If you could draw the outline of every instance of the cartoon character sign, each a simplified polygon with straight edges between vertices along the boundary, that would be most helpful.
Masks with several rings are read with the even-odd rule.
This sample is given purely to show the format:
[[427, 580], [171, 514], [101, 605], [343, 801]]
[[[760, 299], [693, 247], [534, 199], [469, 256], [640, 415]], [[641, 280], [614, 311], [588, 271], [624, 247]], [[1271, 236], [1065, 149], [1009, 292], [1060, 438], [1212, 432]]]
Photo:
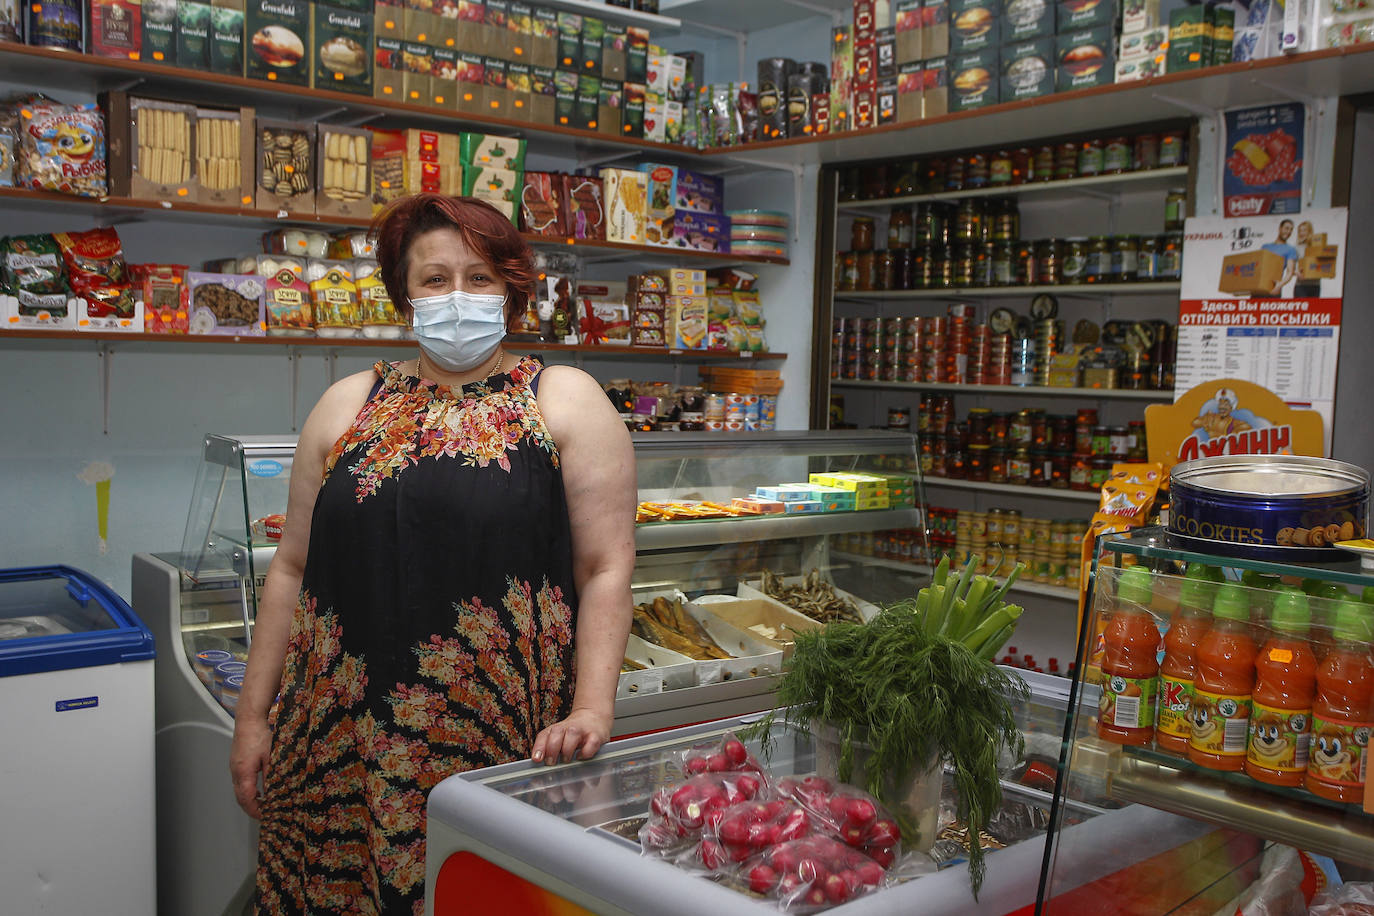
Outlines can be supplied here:
[[1360, 778], [1359, 767], [1360, 756], [1367, 750], [1369, 735], [1368, 727], [1351, 730], [1335, 723], [1321, 722], [1314, 736], [1308, 770], [1319, 778], [1330, 782], [1358, 784]]

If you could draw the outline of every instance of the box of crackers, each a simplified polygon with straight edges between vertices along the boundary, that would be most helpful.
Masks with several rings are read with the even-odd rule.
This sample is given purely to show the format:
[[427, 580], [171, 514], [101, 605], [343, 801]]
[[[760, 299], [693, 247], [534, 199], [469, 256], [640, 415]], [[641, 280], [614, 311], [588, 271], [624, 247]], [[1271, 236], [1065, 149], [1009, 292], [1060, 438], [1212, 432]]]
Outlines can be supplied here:
[[317, 191], [315, 201], [316, 214], [367, 220], [372, 214], [372, 204], [369, 194], [371, 187], [371, 147], [372, 133], [365, 129], [319, 124], [317, 128], [316, 159]]

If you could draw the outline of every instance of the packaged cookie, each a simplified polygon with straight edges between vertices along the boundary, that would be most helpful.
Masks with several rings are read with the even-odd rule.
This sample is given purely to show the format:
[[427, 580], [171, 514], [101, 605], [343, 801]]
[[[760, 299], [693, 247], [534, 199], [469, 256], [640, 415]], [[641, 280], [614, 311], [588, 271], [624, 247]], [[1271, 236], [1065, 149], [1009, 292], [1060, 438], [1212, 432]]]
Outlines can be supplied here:
[[322, 337], [354, 337], [359, 335], [362, 323], [360, 314], [358, 288], [343, 266], [334, 265], [318, 278], [309, 282], [310, 294], [317, 334]]
[[266, 232], [262, 237], [263, 252], [269, 254], [288, 255], [300, 258], [323, 258], [329, 253], [330, 237], [322, 232], [300, 229], [279, 229]]
[[[172, 334], [187, 335], [189, 327], [189, 289], [186, 282], [187, 267], [183, 265], [141, 264], [136, 274], [141, 282], [145, 333]], [[134, 273], [134, 265], [129, 267]]]
[[10, 324], [21, 327], [58, 327], [71, 325], [73, 316], [69, 310], [69, 292], [63, 260], [57, 243], [51, 235], [33, 235], [11, 236], [0, 239], [0, 283], [5, 293], [17, 299], [17, 313], [10, 318]]
[[255, 145], [254, 131], [255, 113], [253, 108], [230, 109], [226, 110], [200, 108], [196, 110], [194, 151], [196, 156], [197, 198], [200, 203], [228, 206], [253, 207], [255, 196], [253, 186], [256, 171], [254, 167]]
[[378, 271], [374, 270], [362, 275], [356, 282], [357, 286], [362, 337], [376, 339], [396, 339], [405, 336], [407, 326], [406, 322], [396, 309]]
[[564, 209], [566, 234], [573, 239], [597, 241], [607, 239], [606, 211], [603, 180], [598, 177], [578, 175], [562, 175], [565, 191], [562, 202]]
[[[336, 233], [330, 241], [327, 254], [329, 258], [344, 260], [375, 257], [375, 249], [373, 241], [368, 232], [363, 230]], [[355, 275], [355, 281], [360, 277]]]
[[135, 97], [120, 92], [109, 92], [100, 97], [109, 130], [109, 190], [113, 196], [176, 201], [194, 201], [197, 197], [196, 106]]
[[266, 333], [270, 336], [309, 336], [313, 330], [310, 287], [299, 275], [288, 268], [283, 268], [273, 275], [266, 277], [264, 285], [264, 309], [266, 324]]
[[94, 317], [132, 318], [135, 311], [131, 283], [120, 240], [114, 228], [100, 228], [84, 232], [58, 233], [52, 236], [61, 251], [71, 291], [88, 302], [87, 312]]
[[55, 191], [80, 196], [101, 197], [107, 195], [106, 151], [104, 119], [94, 105], [68, 106], [38, 95], [20, 103], [22, 131], [17, 185], [31, 189]]
[[187, 283], [190, 289], [190, 307], [189, 334], [202, 335], [265, 336], [265, 319], [263, 311], [264, 281], [260, 277], [249, 275], [188, 272]]
[[331, 272], [337, 272], [349, 281], [356, 281], [353, 271], [353, 259], [334, 259], [310, 258], [306, 260], [304, 279], [311, 284], [323, 278]]
[[286, 122], [259, 118], [256, 125], [256, 165], [257, 181], [256, 208], [314, 215], [315, 210], [315, 149], [316, 129], [313, 123]]
[[362, 219], [370, 217], [372, 206], [369, 194], [371, 186], [371, 149], [372, 133], [364, 129], [345, 128], [322, 124], [317, 126], [317, 172], [319, 179], [315, 207], [317, 214]]
[[601, 171], [606, 205], [606, 224], [605, 237], [607, 241], [644, 245], [646, 236], [647, 196], [647, 175], [636, 170], [617, 168], [606, 168]]

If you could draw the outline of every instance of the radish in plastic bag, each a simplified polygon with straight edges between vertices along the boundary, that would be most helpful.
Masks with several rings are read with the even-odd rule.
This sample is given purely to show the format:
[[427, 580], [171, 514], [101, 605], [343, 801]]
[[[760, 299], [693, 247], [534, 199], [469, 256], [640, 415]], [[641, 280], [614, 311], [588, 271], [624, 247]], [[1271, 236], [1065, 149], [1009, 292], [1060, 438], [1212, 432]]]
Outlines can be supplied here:
[[699, 837], [708, 820], [716, 824], [727, 807], [757, 798], [767, 785], [761, 775], [752, 771], [699, 775], [659, 789], [650, 799], [650, 816], [639, 832], [642, 850], [647, 854], [665, 854]]
[[675, 761], [684, 776], [689, 777], [706, 773], [749, 772], [763, 773], [763, 767], [742, 742], [732, 733], [727, 732], [718, 740], [694, 746], [675, 755]]
[[770, 847], [757, 856], [748, 860], [740, 867], [739, 879], [753, 891], [775, 900], [786, 913], [809, 913], [844, 903], [881, 886], [886, 882], [886, 870], [871, 858], [831, 837], [816, 834]]
[[823, 777], [813, 775], [785, 778], [777, 782], [776, 789], [781, 796], [795, 800], [823, 821], [838, 838], [850, 847], [860, 850], [887, 869], [901, 856], [901, 831], [892, 815], [867, 792], [846, 784], [833, 782]]

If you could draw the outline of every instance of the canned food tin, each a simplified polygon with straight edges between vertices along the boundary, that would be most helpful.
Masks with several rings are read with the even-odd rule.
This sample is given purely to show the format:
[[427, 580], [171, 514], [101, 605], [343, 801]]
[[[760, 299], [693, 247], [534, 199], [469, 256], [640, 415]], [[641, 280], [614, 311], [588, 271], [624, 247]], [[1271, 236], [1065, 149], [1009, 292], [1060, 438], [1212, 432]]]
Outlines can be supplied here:
[[1226, 455], [1178, 463], [1171, 471], [1171, 509], [1168, 530], [1187, 539], [1209, 542], [1209, 546], [1233, 555], [1267, 559], [1329, 559], [1331, 542], [1364, 537], [1368, 529], [1370, 473], [1349, 463], [1314, 457], [1279, 455]]

